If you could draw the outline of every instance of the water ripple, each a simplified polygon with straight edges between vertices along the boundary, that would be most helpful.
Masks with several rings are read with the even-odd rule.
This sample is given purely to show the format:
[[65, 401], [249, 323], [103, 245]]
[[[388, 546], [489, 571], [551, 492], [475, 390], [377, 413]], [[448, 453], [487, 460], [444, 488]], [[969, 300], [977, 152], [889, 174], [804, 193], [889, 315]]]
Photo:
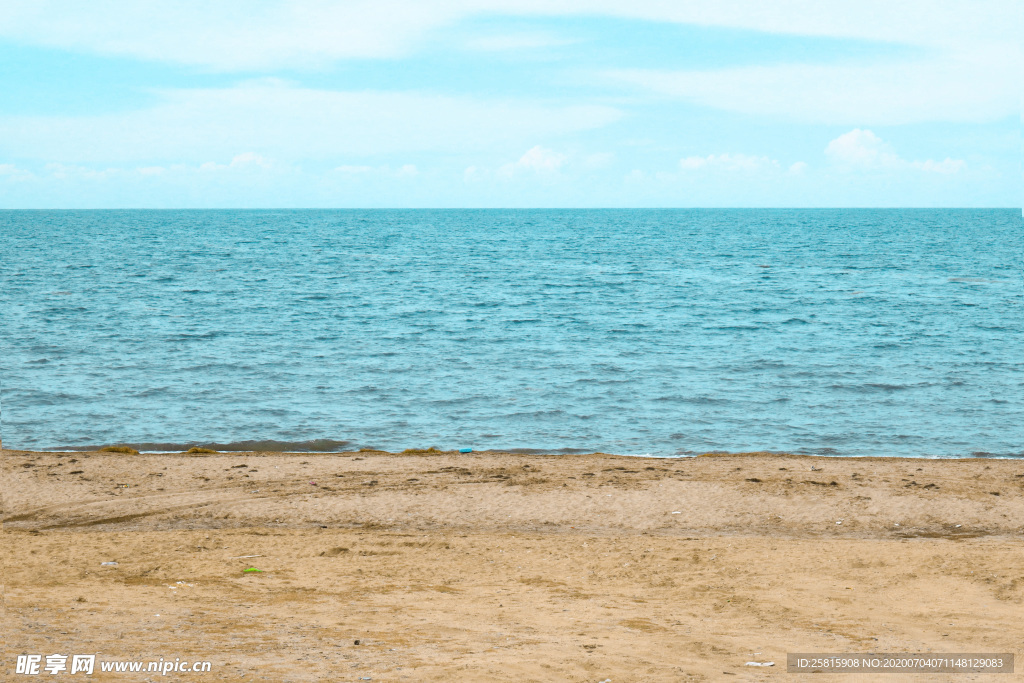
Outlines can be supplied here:
[[0, 330], [4, 445], [30, 448], [81, 447], [120, 442], [173, 451], [192, 445], [294, 450], [334, 450], [370, 445], [393, 450], [425, 446], [676, 454], [721, 450], [793, 450], [834, 455], [1013, 456], [1024, 446], [1024, 296], [1020, 277], [1022, 224], [1017, 210], [477, 211], [0, 211]]

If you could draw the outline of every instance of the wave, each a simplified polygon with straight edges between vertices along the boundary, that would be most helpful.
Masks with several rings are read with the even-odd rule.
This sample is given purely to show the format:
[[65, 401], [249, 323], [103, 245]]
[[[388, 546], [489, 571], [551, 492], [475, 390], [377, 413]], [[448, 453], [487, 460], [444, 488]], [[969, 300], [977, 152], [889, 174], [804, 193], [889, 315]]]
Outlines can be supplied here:
[[[313, 439], [304, 441], [248, 440], [223, 443], [202, 441], [176, 442], [118, 442], [118, 445], [128, 446], [142, 452], [179, 452], [198, 447], [227, 452], [241, 451], [250, 452], [341, 452], [349, 450], [353, 445], [353, 441], [329, 439]], [[90, 445], [88, 446], [67, 446], [47, 449], [57, 451], [95, 451], [102, 447], [101, 445]]]

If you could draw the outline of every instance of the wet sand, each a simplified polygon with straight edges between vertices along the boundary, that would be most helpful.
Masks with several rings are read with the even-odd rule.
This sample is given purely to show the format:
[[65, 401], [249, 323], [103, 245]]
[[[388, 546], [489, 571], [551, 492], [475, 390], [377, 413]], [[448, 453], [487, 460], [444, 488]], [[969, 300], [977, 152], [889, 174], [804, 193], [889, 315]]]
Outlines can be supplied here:
[[[176, 658], [212, 661], [211, 674], [179, 674], [177, 680], [314, 681], [493, 681], [880, 680], [879, 676], [786, 674], [786, 652], [1016, 652], [1024, 638], [1024, 460], [843, 459], [755, 454], [668, 460], [601, 455], [236, 453], [208, 455], [49, 454], [3, 450], [4, 672], [13, 671], [16, 653], [99, 653], [99, 660]], [[913, 680], [1012, 680], [1022, 675], [913, 675]], [[146, 674], [97, 674], [92, 680], [147, 680]], [[776, 662], [772, 668], [746, 667], [747, 661]]]

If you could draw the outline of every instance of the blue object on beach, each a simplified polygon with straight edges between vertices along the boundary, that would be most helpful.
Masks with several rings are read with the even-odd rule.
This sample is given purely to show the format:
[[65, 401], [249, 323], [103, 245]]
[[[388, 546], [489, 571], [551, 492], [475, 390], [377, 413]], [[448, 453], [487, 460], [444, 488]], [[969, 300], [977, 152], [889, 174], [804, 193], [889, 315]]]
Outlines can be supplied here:
[[460, 449], [459, 452], [462, 453], [471, 453], [472, 451], [472, 449], [471, 449], [465, 448], [467, 449]]

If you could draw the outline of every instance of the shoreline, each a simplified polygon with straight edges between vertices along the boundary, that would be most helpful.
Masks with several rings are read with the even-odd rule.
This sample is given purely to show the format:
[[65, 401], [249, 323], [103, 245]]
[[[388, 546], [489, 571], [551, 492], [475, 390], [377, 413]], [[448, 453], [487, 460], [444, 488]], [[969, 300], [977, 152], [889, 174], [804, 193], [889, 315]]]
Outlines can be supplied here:
[[[441, 449], [431, 448], [412, 448], [401, 451], [389, 451], [381, 449], [335, 450], [217, 449], [209, 449], [215, 454], [230, 455], [234, 454], [344, 456], [350, 456], [368, 453], [391, 456], [401, 456], [427, 454], [457, 456], [462, 455], [571, 457], [587, 456], [604, 457], [645, 458], [660, 460], [681, 460], [705, 457], [790, 457], [821, 458], [827, 460], [844, 459], [867, 460], [984, 461], [999, 460], [1024, 461], [1024, 452], [1006, 454], [975, 452], [970, 455], [856, 455], [808, 453], [764, 450], [754, 451], [715, 451], [669, 454], [641, 453], [615, 453], [577, 449], [487, 449], [481, 450]], [[129, 447], [143, 455], [189, 455], [188, 448], [210, 448], [202, 444], [179, 444], [177, 449], [162, 450], [138, 448], [141, 444], [119, 442], [110, 446], [89, 446], [52, 448], [40, 450], [0, 446], [0, 452], [51, 454], [102, 453], [106, 447]]]

